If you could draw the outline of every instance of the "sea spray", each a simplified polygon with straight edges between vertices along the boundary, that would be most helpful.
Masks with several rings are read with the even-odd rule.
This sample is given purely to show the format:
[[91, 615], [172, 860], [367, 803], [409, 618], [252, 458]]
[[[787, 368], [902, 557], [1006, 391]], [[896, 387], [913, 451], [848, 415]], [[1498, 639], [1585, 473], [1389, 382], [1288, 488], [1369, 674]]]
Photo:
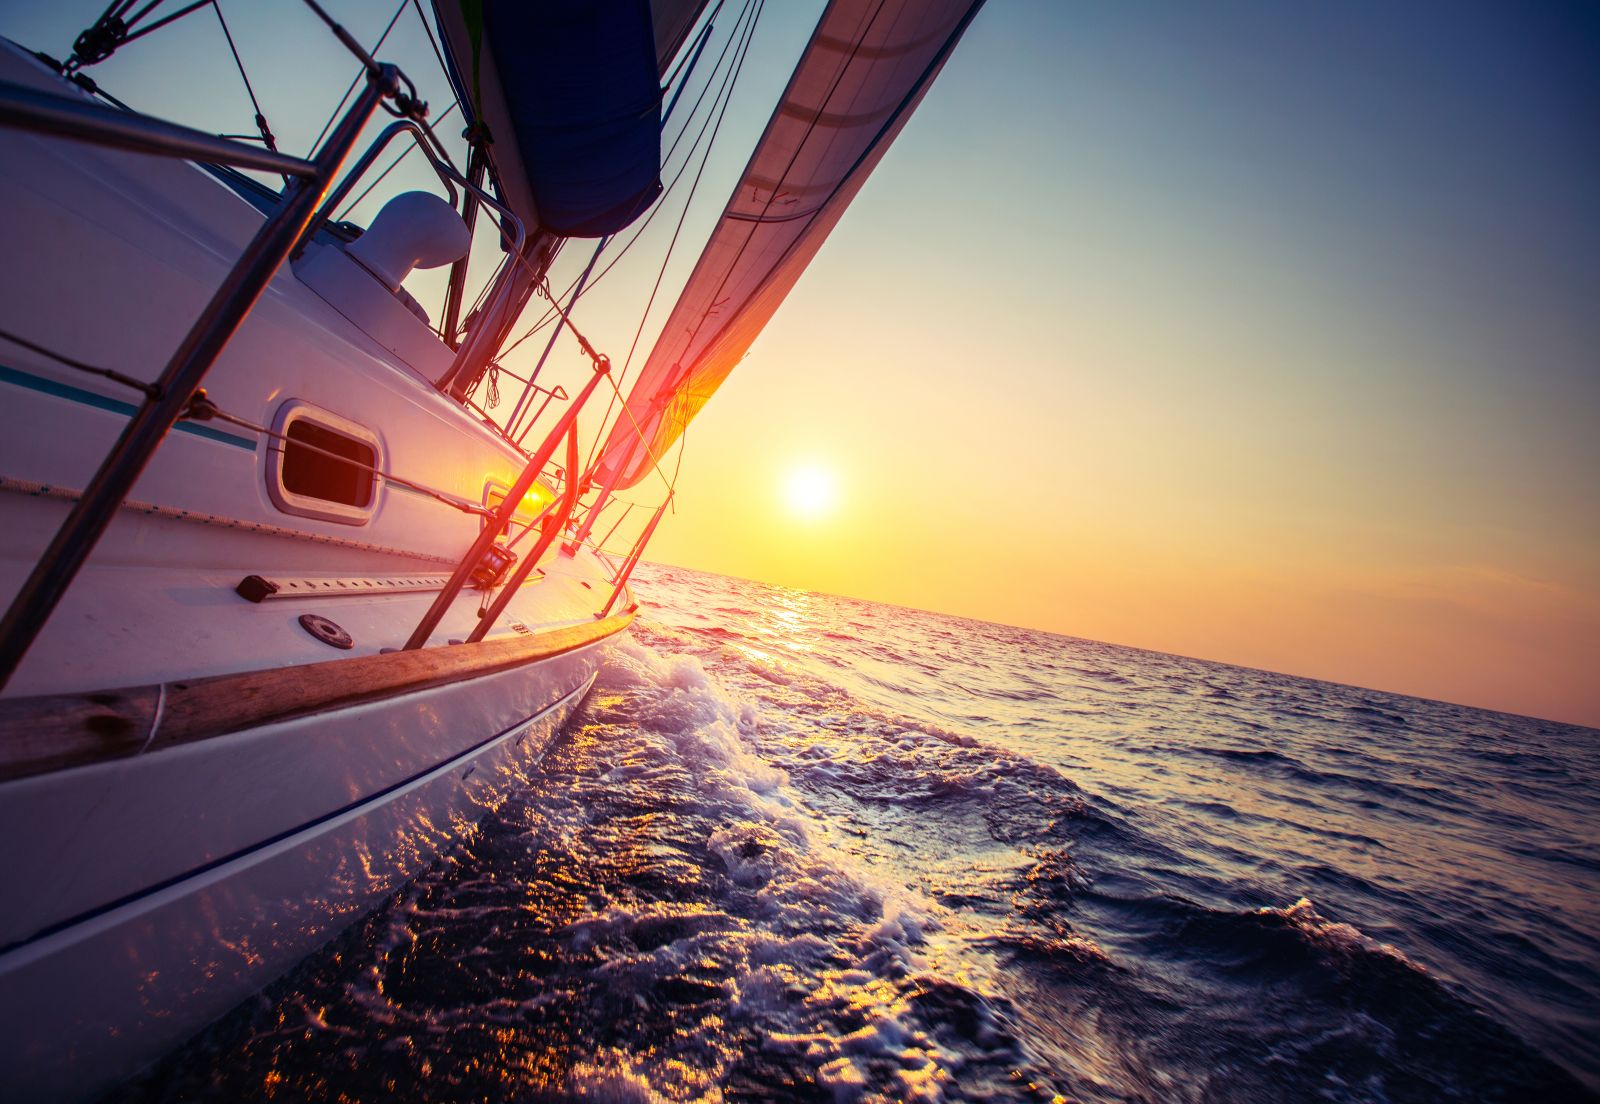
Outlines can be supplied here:
[[804, 1101], [928, 1099], [1158, 1101], [1588, 1099], [1600, 1077], [1597, 944], [1596, 733], [1000, 626], [644, 565], [640, 583], [654, 603], [607, 665], [575, 723], [465, 846], [349, 935], [123, 1095], [128, 1099], [351, 1098]]

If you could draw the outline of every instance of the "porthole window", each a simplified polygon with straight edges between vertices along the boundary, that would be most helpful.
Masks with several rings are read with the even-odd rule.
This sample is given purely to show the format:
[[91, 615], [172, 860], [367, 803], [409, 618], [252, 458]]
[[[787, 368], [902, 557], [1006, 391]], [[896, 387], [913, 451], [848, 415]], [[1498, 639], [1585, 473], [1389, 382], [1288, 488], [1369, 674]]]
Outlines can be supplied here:
[[284, 439], [274, 438], [269, 444], [267, 482], [271, 501], [283, 512], [353, 525], [363, 524], [375, 513], [379, 484], [374, 471], [383, 470], [381, 442], [374, 432], [350, 420], [299, 400], [291, 400], [280, 408], [273, 427]]

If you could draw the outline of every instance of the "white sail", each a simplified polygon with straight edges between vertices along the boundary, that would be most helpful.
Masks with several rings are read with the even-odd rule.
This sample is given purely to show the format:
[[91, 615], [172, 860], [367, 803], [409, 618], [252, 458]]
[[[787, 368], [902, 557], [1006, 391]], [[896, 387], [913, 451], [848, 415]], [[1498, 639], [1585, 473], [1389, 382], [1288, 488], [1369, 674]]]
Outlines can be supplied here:
[[633, 485], [670, 446], [744, 355], [788, 293], [921, 100], [983, 0], [834, 0], [824, 12], [782, 99], [613, 428], [600, 459], [602, 478], [624, 488]]

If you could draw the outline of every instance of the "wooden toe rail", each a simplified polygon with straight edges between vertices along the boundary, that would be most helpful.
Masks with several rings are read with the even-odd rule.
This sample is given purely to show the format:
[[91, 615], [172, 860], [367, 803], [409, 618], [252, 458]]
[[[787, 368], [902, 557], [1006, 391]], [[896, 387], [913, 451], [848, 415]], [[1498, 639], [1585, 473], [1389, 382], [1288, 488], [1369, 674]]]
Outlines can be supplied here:
[[629, 613], [601, 620], [504, 639], [351, 658], [99, 692], [0, 699], [0, 782], [194, 742], [268, 724], [503, 672], [594, 644], [625, 630], [634, 617]]

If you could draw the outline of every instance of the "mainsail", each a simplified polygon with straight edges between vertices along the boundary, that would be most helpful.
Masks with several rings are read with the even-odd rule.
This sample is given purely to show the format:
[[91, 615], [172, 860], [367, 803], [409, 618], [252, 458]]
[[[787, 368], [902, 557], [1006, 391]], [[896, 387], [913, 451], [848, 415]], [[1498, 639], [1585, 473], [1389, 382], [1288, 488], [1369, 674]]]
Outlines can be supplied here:
[[770, 122], [607, 440], [598, 467], [600, 480], [620, 488], [635, 485], [669, 447], [747, 352], [904, 125], [979, 8], [983, 0], [833, 0], [826, 9]]

